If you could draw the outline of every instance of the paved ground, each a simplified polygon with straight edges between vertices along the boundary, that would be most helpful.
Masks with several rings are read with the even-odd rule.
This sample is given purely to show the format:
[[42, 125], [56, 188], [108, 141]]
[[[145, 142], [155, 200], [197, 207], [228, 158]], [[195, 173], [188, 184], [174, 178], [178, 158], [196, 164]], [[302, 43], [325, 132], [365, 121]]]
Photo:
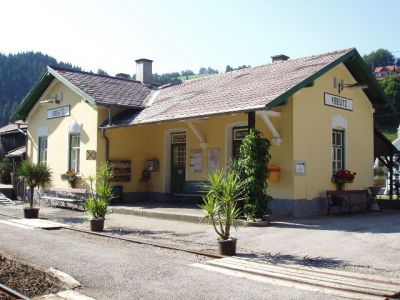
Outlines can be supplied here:
[[82, 283], [85, 288], [80, 292], [97, 299], [338, 299], [331, 296], [239, 278], [195, 268], [189, 265], [204, 261], [204, 257], [176, 251], [118, 241], [71, 231], [65, 229], [48, 231], [42, 230], [27, 230], [0, 223], [0, 250], [25, 260], [47, 267], [53, 267], [69, 274]]
[[[333, 216], [299, 220], [291, 222], [276, 222], [265, 228], [240, 227], [237, 232], [233, 232], [238, 238], [238, 250], [240, 255], [275, 262], [301, 264], [335, 268], [364, 273], [378, 274], [384, 276], [400, 277], [400, 212], [384, 212], [378, 213], [355, 214], [344, 216]], [[109, 214], [106, 223], [106, 232], [110, 234], [160, 243], [200, 251], [216, 251], [216, 236], [211, 225], [204, 224], [195, 224], [178, 221], [164, 220], [135, 216], [115, 214]], [[86, 214], [72, 210], [43, 207], [40, 214], [52, 220], [68, 223], [79, 228], [88, 228], [89, 224], [84, 221]], [[1, 208], [0, 213], [22, 215], [21, 206]]]

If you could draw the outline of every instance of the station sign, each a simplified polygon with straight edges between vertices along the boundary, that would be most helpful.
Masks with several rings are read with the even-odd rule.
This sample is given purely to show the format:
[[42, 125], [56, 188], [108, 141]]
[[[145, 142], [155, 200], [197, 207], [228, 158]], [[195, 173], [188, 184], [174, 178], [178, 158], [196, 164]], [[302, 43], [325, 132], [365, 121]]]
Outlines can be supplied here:
[[326, 93], [324, 93], [324, 103], [325, 105], [334, 107], [351, 111], [353, 111], [353, 100], [349, 99], [339, 96]]

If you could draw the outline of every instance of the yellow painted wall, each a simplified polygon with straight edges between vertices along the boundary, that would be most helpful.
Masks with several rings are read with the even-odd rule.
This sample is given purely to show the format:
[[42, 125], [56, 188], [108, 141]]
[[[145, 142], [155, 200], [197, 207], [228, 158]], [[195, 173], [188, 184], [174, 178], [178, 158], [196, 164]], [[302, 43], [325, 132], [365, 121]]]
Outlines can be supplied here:
[[346, 119], [348, 123], [346, 133], [346, 168], [358, 173], [353, 183], [347, 185], [347, 189], [364, 189], [373, 184], [373, 116], [372, 107], [368, 99], [361, 90], [344, 89], [339, 95], [353, 100], [353, 111], [349, 111], [324, 105], [324, 92], [339, 96], [338, 89], [333, 87], [333, 78], [336, 77], [338, 81], [342, 80], [346, 83], [354, 83], [355, 81], [345, 67], [340, 65], [316, 80], [312, 88], [304, 88], [293, 96], [293, 142], [294, 160], [305, 160], [307, 167], [307, 176], [294, 176], [294, 199], [310, 199], [320, 196], [325, 197], [325, 190], [333, 190], [337, 188], [331, 181], [332, 174], [331, 157], [332, 139], [331, 135], [332, 129], [332, 117], [341, 116]]
[[[130, 182], [115, 183], [121, 184], [126, 192], [138, 192], [141, 173], [145, 166], [146, 161], [150, 159], [158, 159], [160, 163], [160, 171], [152, 173], [149, 190], [153, 192], [162, 192], [169, 191], [169, 185], [164, 180], [170, 171], [166, 166], [166, 160], [170, 160], [170, 155], [166, 154], [166, 142], [166, 135], [170, 135], [172, 130], [178, 132], [185, 131], [187, 135], [187, 157], [186, 180], [206, 180], [208, 175], [208, 148], [219, 148], [221, 157], [221, 167], [225, 169], [227, 160], [225, 151], [226, 131], [232, 131], [230, 124], [247, 123], [247, 114], [243, 114], [217, 116], [192, 122], [207, 141], [207, 148], [202, 150], [197, 138], [186, 122], [173, 122], [158, 124], [108, 129], [106, 133], [110, 140], [110, 160], [131, 160], [132, 168], [132, 177]], [[270, 192], [274, 197], [283, 198], [291, 198], [293, 193], [292, 186], [292, 137], [292, 124], [291, 120], [292, 110], [292, 104], [279, 109], [282, 113], [282, 117], [271, 118], [273, 122], [286, 138], [281, 145], [271, 145], [271, 151], [272, 157], [271, 164], [280, 166], [282, 171], [280, 183], [270, 185]], [[202, 153], [202, 172], [193, 174], [190, 170], [190, 154], [197, 149], [201, 149]], [[256, 122], [256, 127], [263, 132], [264, 136], [271, 139], [271, 135], [265, 126], [261, 118], [257, 117]]]
[[[98, 132], [98, 125], [97, 110], [86, 102], [79, 96], [61, 83], [57, 82], [53, 87], [51, 85], [46, 97], [45, 93], [40, 100], [54, 96], [63, 92], [63, 101], [59, 104], [51, 104], [53, 103], [41, 104], [37, 103], [28, 116], [27, 120], [28, 126], [28, 136], [27, 155], [29, 160], [35, 163], [38, 161], [38, 140], [37, 129], [41, 126], [48, 127], [48, 165], [51, 169], [53, 174], [52, 186], [69, 188], [68, 182], [61, 180], [61, 174], [68, 170], [69, 154], [69, 134], [68, 132], [69, 124], [75, 121], [82, 125], [81, 139], [80, 164], [80, 174], [81, 178], [77, 182], [77, 186], [88, 188], [86, 177], [96, 172], [96, 160], [86, 160], [86, 150], [97, 150]], [[65, 106], [70, 104], [70, 116], [52, 119], [47, 119], [47, 110]]]

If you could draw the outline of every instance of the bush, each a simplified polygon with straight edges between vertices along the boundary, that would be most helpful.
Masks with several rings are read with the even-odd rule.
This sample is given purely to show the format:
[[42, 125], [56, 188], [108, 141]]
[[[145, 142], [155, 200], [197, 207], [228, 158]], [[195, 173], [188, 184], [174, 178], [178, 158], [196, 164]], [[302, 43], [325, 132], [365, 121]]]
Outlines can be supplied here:
[[0, 163], [0, 179], [1, 183], [8, 184], [11, 182], [11, 177], [10, 175], [13, 170], [12, 165], [12, 164], [9, 159], [5, 158]]
[[240, 174], [244, 182], [244, 209], [245, 215], [249, 218], [263, 218], [265, 214], [270, 213], [268, 205], [272, 197], [267, 194], [267, 189], [268, 185], [267, 181], [268, 175], [268, 164], [271, 157], [269, 151], [271, 143], [267, 139], [262, 137], [262, 133], [255, 129], [251, 129], [249, 134], [243, 139], [240, 149], [240, 158], [236, 167], [240, 169]]

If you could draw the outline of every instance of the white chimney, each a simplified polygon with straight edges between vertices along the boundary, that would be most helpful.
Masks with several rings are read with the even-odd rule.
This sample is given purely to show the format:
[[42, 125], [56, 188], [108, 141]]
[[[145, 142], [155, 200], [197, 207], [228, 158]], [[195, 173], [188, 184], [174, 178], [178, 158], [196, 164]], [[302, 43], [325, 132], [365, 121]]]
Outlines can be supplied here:
[[271, 56], [272, 62], [273, 63], [283, 61], [285, 61], [289, 59], [289, 57], [283, 54], [281, 54], [279, 55]]
[[136, 80], [141, 82], [144, 84], [151, 84], [152, 82], [152, 63], [153, 61], [148, 59], [142, 58], [143, 59], [138, 59], [134, 62], [136, 62]]

